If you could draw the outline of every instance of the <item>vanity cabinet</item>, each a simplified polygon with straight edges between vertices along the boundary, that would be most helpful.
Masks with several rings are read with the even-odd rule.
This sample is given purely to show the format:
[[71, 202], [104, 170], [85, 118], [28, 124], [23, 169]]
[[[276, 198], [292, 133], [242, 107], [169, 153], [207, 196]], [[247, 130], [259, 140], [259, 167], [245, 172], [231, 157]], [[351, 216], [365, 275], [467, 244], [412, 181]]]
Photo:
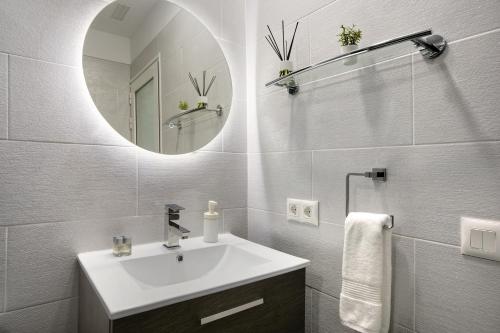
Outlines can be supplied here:
[[241, 333], [249, 332], [256, 333], [304, 333], [305, 289], [305, 268], [252, 283], [152, 310], [122, 318], [109, 321], [102, 306], [86, 278], [82, 273], [81, 278], [80, 313], [79, 328], [81, 333], [102, 333], [106, 332], [121, 333]]

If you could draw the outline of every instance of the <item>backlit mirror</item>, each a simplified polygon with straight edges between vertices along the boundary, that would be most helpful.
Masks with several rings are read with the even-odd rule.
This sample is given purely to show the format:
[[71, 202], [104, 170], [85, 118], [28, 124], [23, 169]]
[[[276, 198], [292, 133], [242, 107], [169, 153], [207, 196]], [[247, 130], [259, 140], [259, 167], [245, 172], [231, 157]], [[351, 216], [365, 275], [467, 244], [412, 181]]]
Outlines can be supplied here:
[[86, 35], [83, 51], [83, 69], [87, 86], [95, 104], [103, 116], [115, 130], [134, 144], [150, 151], [166, 154], [181, 154], [198, 150], [211, 142], [223, 127], [231, 107], [232, 87], [229, 69], [223, 53], [217, 41], [203, 24], [189, 12], [166, 0], [119, 0], [109, 4], [96, 16]]

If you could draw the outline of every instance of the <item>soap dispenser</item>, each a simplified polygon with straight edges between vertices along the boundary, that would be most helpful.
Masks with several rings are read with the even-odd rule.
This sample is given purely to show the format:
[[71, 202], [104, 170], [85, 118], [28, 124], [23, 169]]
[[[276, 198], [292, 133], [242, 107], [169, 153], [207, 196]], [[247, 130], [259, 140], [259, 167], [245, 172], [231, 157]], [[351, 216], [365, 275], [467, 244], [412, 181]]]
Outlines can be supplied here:
[[210, 243], [216, 243], [218, 240], [219, 218], [219, 214], [215, 211], [216, 205], [217, 207], [217, 202], [213, 201], [208, 201], [208, 211], [204, 213], [204, 241]]

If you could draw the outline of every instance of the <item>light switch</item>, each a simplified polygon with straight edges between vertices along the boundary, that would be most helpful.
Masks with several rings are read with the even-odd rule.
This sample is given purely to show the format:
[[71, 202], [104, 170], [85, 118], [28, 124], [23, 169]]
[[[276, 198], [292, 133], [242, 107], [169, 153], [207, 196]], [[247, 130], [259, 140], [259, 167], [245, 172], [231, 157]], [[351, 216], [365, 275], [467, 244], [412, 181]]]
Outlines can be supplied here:
[[461, 254], [479, 257], [492, 260], [500, 261], [500, 240], [496, 236], [500, 237], [500, 221], [489, 220], [467, 217], [461, 217]]
[[482, 230], [476, 229], [472, 229], [470, 232], [470, 244], [471, 248], [478, 249], [483, 249], [483, 234]]
[[483, 231], [483, 247], [484, 251], [491, 252], [496, 252], [496, 232], [487, 230]]

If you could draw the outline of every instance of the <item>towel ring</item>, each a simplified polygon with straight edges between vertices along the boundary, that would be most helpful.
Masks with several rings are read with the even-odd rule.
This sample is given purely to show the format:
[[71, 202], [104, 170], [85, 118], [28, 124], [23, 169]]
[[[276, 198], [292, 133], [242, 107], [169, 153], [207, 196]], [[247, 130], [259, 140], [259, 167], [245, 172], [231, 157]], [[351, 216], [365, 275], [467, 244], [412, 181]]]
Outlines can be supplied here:
[[[346, 205], [345, 210], [346, 218], [349, 214], [349, 197], [350, 193], [349, 188], [350, 188], [349, 184], [350, 176], [360, 176], [373, 179], [373, 181], [384, 182], [387, 180], [387, 168], [372, 168], [372, 171], [368, 171], [363, 173], [348, 173], [346, 176]], [[391, 220], [391, 224], [388, 226], [384, 226], [384, 229], [392, 229], [394, 226], [394, 216], [390, 214]]]

